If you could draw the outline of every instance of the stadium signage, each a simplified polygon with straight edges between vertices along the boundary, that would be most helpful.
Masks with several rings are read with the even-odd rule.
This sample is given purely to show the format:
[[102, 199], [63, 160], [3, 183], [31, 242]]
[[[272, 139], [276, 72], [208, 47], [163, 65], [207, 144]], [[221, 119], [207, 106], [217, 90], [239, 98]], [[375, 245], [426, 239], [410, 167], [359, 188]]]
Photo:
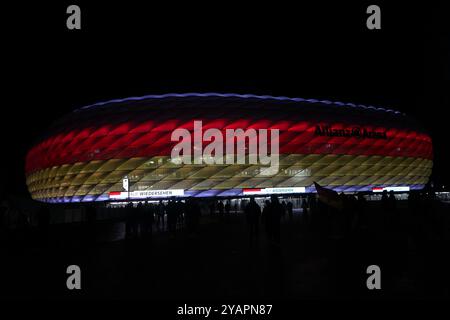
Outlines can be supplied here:
[[256, 195], [275, 194], [284, 194], [301, 193], [305, 193], [307, 188], [303, 187], [285, 187], [283, 188], [255, 188], [243, 189], [243, 195]]
[[134, 199], [139, 199], [165, 197], [180, 196], [184, 196], [184, 189], [171, 189], [167, 190], [146, 190], [142, 191], [124, 192], [109, 192], [109, 199], [125, 199], [129, 198]]
[[336, 137], [351, 137], [362, 138], [383, 139], [387, 139], [387, 135], [386, 131], [380, 131], [370, 130], [366, 128], [358, 127], [358, 126], [350, 128], [335, 128], [331, 126], [323, 125], [317, 125], [315, 131], [315, 135], [321, 136]]
[[372, 188], [372, 192], [381, 192], [386, 191], [388, 192], [392, 191], [397, 192], [408, 192], [410, 191], [410, 187], [408, 186], [400, 186], [398, 187], [376, 187]]

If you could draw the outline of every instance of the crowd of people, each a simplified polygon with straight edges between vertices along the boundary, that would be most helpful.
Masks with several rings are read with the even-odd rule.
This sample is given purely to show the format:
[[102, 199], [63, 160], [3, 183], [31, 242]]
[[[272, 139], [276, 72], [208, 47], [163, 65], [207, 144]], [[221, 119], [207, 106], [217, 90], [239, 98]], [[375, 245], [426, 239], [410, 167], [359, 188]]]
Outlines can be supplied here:
[[249, 231], [249, 236], [251, 241], [259, 237], [259, 229], [260, 221], [264, 226], [265, 232], [269, 240], [278, 243], [280, 240], [280, 228], [281, 220], [285, 219], [287, 214], [292, 221], [293, 217], [293, 204], [289, 200], [288, 204], [284, 201], [280, 202], [277, 196], [272, 195], [270, 200], [265, 200], [263, 211], [252, 196], [244, 211]]
[[[440, 277], [449, 266], [444, 258], [450, 244], [448, 235], [449, 227], [448, 204], [435, 200], [433, 192], [413, 191], [407, 196], [384, 191], [381, 195], [349, 194], [339, 194], [341, 206], [334, 207], [321, 200], [317, 194], [305, 195], [300, 198], [284, 198], [273, 195], [268, 199], [250, 197], [246, 199], [199, 199], [191, 198], [157, 201], [125, 202], [121, 204], [91, 203], [69, 204], [84, 213], [79, 223], [55, 225], [55, 208], [63, 208], [62, 205], [41, 205], [31, 214], [16, 208], [13, 202], [3, 201], [0, 207], [0, 247], [11, 247], [11, 253], [26, 248], [72, 245], [88, 248], [98, 248], [92, 243], [101, 241], [99, 235], [103, 227], [112, 229], [111, 225], [125, 225], [125, 246], [141, 248], [148, 244], [144, 239], [151, 240], [156, 232], [169, 234], [177, 243], [192, 236], [193, 240], [209, 241], [212, 230], [226, 230], [221, 236], [232, 235], [227, 231], [240, 232], [236, 237], [243, 246], [249, 238], [251, 252], [258, 252], [259, 248], [267, 248], [272, 261], [278, 261], [280, 252], [298, 245], [302, 257], [306, 256], [319, 266], [326, 266], [339, 276], [336, 285], [357, 288], [360, 284], [360, 271], [372, 263], [380, 264], [384, 278], [393, 287], [400, 281], [409, 280], [417, 290], [448, 290], [450, 280]], [[158, 247], [160, 242], [152, 241], [152, 247]], [[446, 281], [444, 285], [439, 285], [441, 280]], [[422, 264], [415, 266], [416, 261]]]
[[[294, 217], [294, 203], [289, 199], [278, 199], [277, 195], [272, 195], [270, 199], [258, 204], [253, 197], [248, 201], [235, 201], [214, 199], [208, 201], [193, 198], [181, 199], [169, 199], [169, 201], [129, 203], [119, 207], [107, 207], [108, 214], [113, 212], [126, 222], [126, 238], [131, 239], [139, 237], [151, 237], [154, 230], [161, 231], [167, 231], [172, 234], [176, 234], [180, 229], [192, 234], [197, 232], [201, 215], [209, 212], [213, 216], [224, 217], [243, 212], [250, 240], [258, 239], [261, 226], [268, 239], [274, 242], [280, 242], [280, 225], [282, 220], [292, 221]], [[356, 230], [363, 230], [369, 227], [369, 206], [378, 212], [382, 222], [379, 229], [395, 228], [405, 220], [409, 219], [411, 225], [420, 226], [423, 218], [423, 212], [429, 211], [433, 204], [434, 199], [425, 193], [413, 192], [409, 194], [407, 213], [408, 217], [401, 217], [400, 213], [406, 210], [399, 210], [394, 192], [382, 192], [381, 201], [377, 201], [368, 206], [366, 198], [363, 194], [341, 194], [342, 208], [334, 208], [325, 204], [315, 195], [310, 195], [295, 202], [297, 206], [296, 212], [301, 212], [300, 218], [302, 225], [312, 232], [328, 234], [345, 235]], [[11, 212], [17, 212], [12, 229], [25, 230], [35, 226], [44, 231], [48, 229], [50, 222], [50, 211], [47, 205], [41, 205], [35, 215], [27, 214], [18, 210], [14, 211], [8, 203], [4, 201], [1, 207], [1, 230], [11, 224]], [[98, 219], [99, 205], [81, 203], [80, 207], [84, 207], [85, 215], [84, 221], [89, 225], [94, 225]]]
[[[202, 210], [200, 209], [201, 202], [193, 198], [189, 198], [184, 201], [178, 200], [170, 200], [165, 204], [162, 200], [158, 203], [140, 202], [136, 205], [129, 203], [125, 206], [112, 209], [113, 210], [121, 211], [120, 216], [125, 216], [126, 228], [126, 237], [129, 239], [151, 236], [153, 229], [160, 231], [167, 231], [171, 234], [175, 234], [180, 230], [184, 230], [192, 234], [197, 232]], [[292, 202], [279, 201], [276, 196], [272, 196], [270, 201], [266, 201], [262, 211], [260, 207], [252, 197], [248, 203], [243, 203], [242, 210], [244, 211], [246, 223], [248, 227], [250, 239], [256, 239], [259, 235], [259, 225], [263, 224], [268, 238], [273, 241], [277, 242], [280, 238], [280, 226], [281, 220], [287, 217], [291, 220], [293, 219], [293, 206]], [[209, 203], [209, 212], [212, 216], [225, 217], [229, 216], [232, 212], [236, 214], [241, 212], [236, 201], [232, 207], [230, 200], [223, 201], [217, 200]], [[87, 213], [88, 217], [93, 214]]]
[[176, 234], [177, 230], [185, 229], [189, 233], [196, 233], [200, 218], [201, 212], [198, 201], [191, 198], [184, 201], [171, 199], [165, 204], [162, 200], [158, 203], [140, 202], [136, 205], [131, 202], [123, 207], [112, 209], [113, 210], [123, 211], [121, 215], [125, 217], [126, 231], [126, 239], [132, 239], [141, 237], [151, 237], [154, 228], [159, 231], [167, 231], [172, 235]]

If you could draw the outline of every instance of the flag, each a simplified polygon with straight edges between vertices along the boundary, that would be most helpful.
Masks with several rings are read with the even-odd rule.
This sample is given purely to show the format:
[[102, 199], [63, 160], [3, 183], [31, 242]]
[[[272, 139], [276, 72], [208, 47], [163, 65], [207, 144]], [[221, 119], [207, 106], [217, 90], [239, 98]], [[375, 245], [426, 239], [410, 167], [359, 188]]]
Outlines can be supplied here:
[[334, 208], [341, 209], [343, 208], [343, 201], [342, 199], [336, 191], [322, 187], [318, 183], [314, 182], [315, 187], [317, 192], [319, 196], [319, 201], [320, 201]]

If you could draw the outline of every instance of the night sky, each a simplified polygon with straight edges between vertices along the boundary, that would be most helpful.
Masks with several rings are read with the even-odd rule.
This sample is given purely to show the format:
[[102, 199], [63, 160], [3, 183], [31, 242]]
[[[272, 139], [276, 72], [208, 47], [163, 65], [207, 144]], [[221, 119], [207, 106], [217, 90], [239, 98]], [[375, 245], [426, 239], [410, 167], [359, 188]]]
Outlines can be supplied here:
[[[314, 7], [303, 5], [273, 2], [250, 7], [228, 2], [210, 4], [182, 5], [175, 2], [143, 6], [128, 1], [116, 6], [108, 3], [94, 5], [85, 1], [64, 2], [59, 4], [18, 5], [6, 11], [7, 34], [4, 39], [6, 98], [2, 104], [2, 189], [18, 195], [27, 195], [23, 170], [26, 151], [54, 120], [73, 109], [95, 102], [123, 97], [174, 92], [234, 92], [334, 100], [386, 107], [402, 111], [418, 119], [432, 135], [435, 153], [434, 184], [450, 184], [448, 142], [450, 126], [445, 112], [450, 106], [450, 64], [448, 19], [440, 5], [416, 6], [378, 2], [382, 11], [382, 30], [368, 30], [365, 25], [368, 2], [341, 4], [317, 3]], [[82, 31], [66, 30], [66, 6], [79, 3], [82, 11]]]

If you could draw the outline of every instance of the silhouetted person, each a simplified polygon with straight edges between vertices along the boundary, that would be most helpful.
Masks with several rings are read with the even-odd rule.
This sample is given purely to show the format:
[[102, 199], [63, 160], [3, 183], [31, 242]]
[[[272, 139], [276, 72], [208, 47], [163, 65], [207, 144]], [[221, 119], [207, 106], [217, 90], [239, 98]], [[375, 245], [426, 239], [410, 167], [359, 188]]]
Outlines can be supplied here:
[[173, 235], [176, 231], [176, 226], [178, 213], [177, 212], [177, 206], [174, 200], [170, 200], [167, 206], [167, 222], [169, 233], [170, 231]]
[[142, 202], [139, 202], [136, 208], [136, 219], [136, 237], [139, 233], [139, 235], [143, 235], [144, 231], [143, 230], [143, 222], [145, 218], [146, 210]]
[[259, 221], [261, 213], [261, 210], [259, 206], [255, 201], [253, 197], [252, 197], [247, 205], [245, 209], [245, 212], [249, 229], [249, 233], [250, 239], [251, 240], [258, 237], [259, 233]]
[[130, 239], [134, 237], [134, 216], [135, 214], [133, 204], [134, 203], [130, 202], [125, 206], [126, 226], [126, 236], [125, 234], [126, 239]]
[[165, 206], [161, 200], [160, 201], [157, 208], [157, 222], [158, 228], [164, 230], [164, 225], [165, 225], [164, 221], [164, 217], [166, 212], [166, 210]]
[[142, 203], [138, 203], [135, 208], [132, 204], [131, 209], [131, 218], [132, 236], [133, 238], [137, 238], [139, 234], [139, 222], [141, 214]]
[[135, 238], [136, 236], [137, 230], [137, 209], [131, 201], [127, 206], [128, 223], [129, 225], [128, 230], [129, 228], [129, 238]]
[[287, 211], [290, 222], [291, 221], [293, 220], [293, 205], [291, 201], [290, 200], [287, 204]]
[[283, 200], [281, 204], [282, 204], [283, 211], [282, 212], [282, 219], [284, 220], [286, 216], [287, 210], [287, 205], [285, 201]]
[[222, 201], [219, 201], [217, 206], [219, 215], [222, 216], [223, 216], [224, 212], [224, 203], [223, 205]]
[[308, 226], [309, 224], [309, 217], [308, 206], [308, 202], [307, 198], [302, 198], [302, 202], [301, 206], [302, 208], [302, 221], [305, 226]]
[[382, 207], [383, 210], [388, 211], [389, 204], [387, 203], [389, 202], [388, 199], [388, 194], [386, 190], [383, 190], [382, 195], [381, 201]]
[[215, 212], [215, 203], [216, 202], [212, 201], [209, 206], [210, 215], [213, 215]]
[[144, 208], [144, 212], [142, 220], [142, 229], [141, 229], [144, 236], [145, 237], [151, 238], [152, 236], [152, 229], [154, 221], [155, 207], [153, 204], [149, 204], [147, 202]]
[[388, 202], [388, 206], [390, 226], [391, 230], [395, 230], [399, 228], [400, 222], [400, 221], [397, 210], [397, 203], [394, 192], [390, 190], [389, 195]]
[[356, 220], [359, 213], [358, 210], [358, 204], [357, 200], [354, 195], [348, 195], [347, 200], [347, 205], [348, 207], [346, 212], [345, 213], [345, 217], [344, 234], [347, 235], [354, 230], [355, 226], [355, 220]]
[[225, 205], [225, 212], [227, 216], [230, 214], [231, 208], [231, 204], [229, 200], [228, 199]]
[[267, 239], [272, 239], [272, 231], [270, 217], [270, 201], [266, 199], [265, 204], [262, 213], [262, 223], [264, 224], [266, 235], [269, 238]]
[[189, 198], [186, 203], [186, 225], [189, 233], [193, 233], [196, 232], [198, 227], [200, 215], [200, 207], [198, 204], [197, 200], [193, 198]]
[[271, 229], [272, 239], [270, 239], [279, 244], [280, 240], [280, 228], [281, 218], [283, 214], [284, 209], [282, 205], [280, 203], [276, 195], [272, 195], [271, 198], [270, 208], [269, 213], [269, 220], [271, 225]]
[[395, 195], [393, 191], [390, 191], [388, 199], [388, 210], [392, 212], [394, 212], [396, 209], [396, 200]]
[[185, 204], [180, 200], [178, 200], [175, 204], [176, 213], [177, 215], [176, 220], [177, 218], [177, 223], [176, 223], [180, 228], [183, 226], [184, 222], [185, 208]]

